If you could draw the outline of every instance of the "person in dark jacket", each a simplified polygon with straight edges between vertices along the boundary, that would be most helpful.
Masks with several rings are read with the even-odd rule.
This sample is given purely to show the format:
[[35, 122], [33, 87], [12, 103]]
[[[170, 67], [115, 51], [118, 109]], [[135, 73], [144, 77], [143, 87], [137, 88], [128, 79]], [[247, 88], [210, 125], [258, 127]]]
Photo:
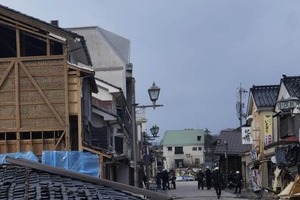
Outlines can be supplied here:
[[235, 190], [234, 194], [235, 193], [241, 194], [239, 193], [241, 193], [242, 183], [243, 178], [239, 171], [236, 171], [235, 180], [236, 185]]
[[174, 170], [170, 170], [170, 174], [169, 172], [171, 183], [171, 187], [174, 189], [176, 189], [176, 180], [175, 171]]
[[205, 176], [206, 182], [207, 190], [210, 190], [211, 186], [211, 177], [212, 179], [211, 175], [211, 171], [209, 167], [208, 166], [206, 167]]
[[162, 180], [162, 184], [163, 190], [170, 189], [169, 184], [169, 174], [167, 170], [165, 168], [162, 172], [161, 176]]
[[203, 191], [204, 186], [203, 181], [205, 175], [204, 174], [202, 170], [203, 169], [199, 169], [197, 173], [197, 177], [196, 175], [198, 183], [198, 191], [200, 188], [201, 187]]
[[159, 171], [156, 176], [156, 181], [157, 189], [160, 190], [161, 190], [161, 174]]
[[218, 167], [216, 167], [213, 172], [212, 176], [214, 188], [216, 192], [218, 200], [219, 199], [220, 199], [222, 188], [224, 182], [223, 181], [223, 176], [220, 171]]

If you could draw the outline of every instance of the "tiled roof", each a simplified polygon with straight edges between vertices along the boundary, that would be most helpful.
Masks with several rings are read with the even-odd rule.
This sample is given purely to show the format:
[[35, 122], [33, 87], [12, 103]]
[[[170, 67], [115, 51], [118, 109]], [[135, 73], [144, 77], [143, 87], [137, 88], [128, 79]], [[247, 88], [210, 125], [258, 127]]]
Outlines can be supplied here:
[[281, 80], [281, 84], [282, 82], [285, 86], [287, 90], [291, 97], [295, 97], [300, 98], [300, 76], [289, 76], [283, 75], [283, 78]]
[[53, 167], [28, 160], [20, 159], [7, 158], [9, 165], [0, 165], [0, 199], [78, 199], [116, 199], [121, 200], [125, 199], [129, 200], [148, 199], [173, 199], [167, 195], [119, 183], [77, 173], [58, 168]]
[[251, 87], [250, 92], [252, 95], [255, 103], [258, 108], [265, 107], [274, 107], [276, 103], [279, 90], [279, 85], [266, 85], [264, 86], [252, 86], [252, 89]]
[[[176, 145], [203, 145], [204, 143], [204, 133], [205, 131], [201, 129], [187, 129], [185, 130], [169, 130], [165, 131], [163, 141], [163, 145], [171, 145], [169, 146]], [[197, 136], [201, 136], [201, 140], [199, 141], [197, 141]]]
[[250, 150], [252, 146], [251, 144], [248, 145], [242, 144], [242, 134], [240, 129], [225, 129], [227, 130], [222, 130], [219, 137], [221, 139], [221, 143], [222, 145], [220, 146], [217, 145], [215, 149], [215, 154], [219, 154], [222, 153], [223, 155], [226, 150], [226, 146], [224, 144], [223, 146], [225, 140], [228, 144], [228, 154], [231, 155], [239, 155], [245, 152]]

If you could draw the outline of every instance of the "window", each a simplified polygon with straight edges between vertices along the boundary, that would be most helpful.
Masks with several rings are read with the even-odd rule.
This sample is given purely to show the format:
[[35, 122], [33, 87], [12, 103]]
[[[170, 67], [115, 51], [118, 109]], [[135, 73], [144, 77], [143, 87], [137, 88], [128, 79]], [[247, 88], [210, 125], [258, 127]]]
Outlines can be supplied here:
[[201, 141], [201, 136], [197, 136], [197, 141]]
[[202, 149], [202, 147], [198, 147], [198, 150], [201, 151]]
[[175, 154], [183, 154], [184, 152], [183, 151], [183, 147], [175, 147]]
[[172, 151], [172, 147], [167, 147], [168, 151]]
[[183, 166], [183, 159], [175, 159], [174, 161], [177, 168], [182, 168]]
[[297, 133], [299, 129], [299, 125], [298, 123], [299, 117], [300, 116], [296, 115], [292, 117], [291, 115], [282, 115], [280, 119], [280, 137], [283, 138], [289, 136], [295, 135], [295, 133]]
[[0, 58], [11, 57], [16, 57], [16, 33], [15, 29], [3, 24], [0, 24], [0, 36], [1, 34], [0, 41]]
[[192, 151], [197, 151], [197, 147], [192, 147]]
[[28, 32], [20, 30], [20, 42], [21, 56], [40, 56], [47, 55], [46, 40], [46, 39], [32, 34]]
[[195, 164], [198, 165], [200, 164], [200, 159], [199, 158], [195, 158]]
[[56, 41], [50, 40], [50, 55], [62, 55], [63, 53], [63, 48], [62, 44]]

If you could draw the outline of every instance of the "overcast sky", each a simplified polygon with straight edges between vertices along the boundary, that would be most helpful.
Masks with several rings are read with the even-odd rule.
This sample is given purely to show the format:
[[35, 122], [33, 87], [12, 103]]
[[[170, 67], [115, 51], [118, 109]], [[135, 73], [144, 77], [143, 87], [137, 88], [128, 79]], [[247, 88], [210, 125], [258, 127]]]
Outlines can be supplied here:
[[[283, 73], [289, 76], [300, 75], [300, 1], [294, 0], [247, 0], [134, 0], [35, 0], [0, 0], [1, 4], [26, 14], [48, 22], [54, 19], [58, 20], [61, 27], [65, 28], [69, 27], [98, 26], [126, 38], [131, 41], [131, 61], [134, 67], [134, 76], [136, 80], [136, 101], [143, 105], [151, 104], [147, 92], [154, 80], [161, 89], [160, 97], [157, 103], [165, 105], [154, 110], [149, 108], [146, 111], [148, 122], [148, 129], [155, 124], [160, 127], [160, 137], [167, 130], [207, 128], [214, 134], [218, 134], [222, 129], [239, 127], [239, 123], [236, 112], [237, 90], [241, 86], [248, 91], [252, 85], [268, 85], [279, 84]], [[245, 99], [246, 106], [249, 99]]]

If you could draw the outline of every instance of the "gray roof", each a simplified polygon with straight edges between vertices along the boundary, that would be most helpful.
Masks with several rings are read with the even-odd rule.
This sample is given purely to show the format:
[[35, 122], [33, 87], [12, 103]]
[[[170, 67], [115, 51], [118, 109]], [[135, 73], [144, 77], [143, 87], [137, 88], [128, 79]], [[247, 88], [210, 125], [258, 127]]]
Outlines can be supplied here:
[[268, 107], [274, 107], [276, 104], [278, 94], [279, 90], [279, 85], [265, 85], [263, 86], [252, 86], [252, 88], [250, 88], [250, 92], [253, 97], [255, 103], [257, 107], [257, 108]]
[[145, 199], [144, 196], [158, 200], [163, 199], [167, 200], [172, 198], [164, 194], [135, 187], [107, 180], [85, 175], [67, 170], [46, 165], [36, 162], [23, 159], [6, 158], [6, 161], [11, 164], [4, 165], [0, 165], [0, 199], [24, 199], [24, 197], [28, 197], [28, 199], [125, 199], [132, 200]]
[[252, 146], [251, 144], [246, 144], [248, 145], [242, 144], [242, 134], [240, 129], [227, 129], [221, 131], [220, 134], [219, 138], [221, 139], [221, 144], [223, 144], [219, 146], [217, 145], [215, 149], [215, 154], [224, 154], [224, 153], [226, 150], [226, 145], [225, 147], [224, 142], [225, 140], [228, 144], [228, 154], [231, 155], [239, 155], [245, 152], [250, 150]]
[[283, 75], [283, 78], [281, 80], [281, 84], [282, 82], [285, 86], [287, 90], [291, 97], [296, 97], [300, 99], [300, 76], [289, 76]]

